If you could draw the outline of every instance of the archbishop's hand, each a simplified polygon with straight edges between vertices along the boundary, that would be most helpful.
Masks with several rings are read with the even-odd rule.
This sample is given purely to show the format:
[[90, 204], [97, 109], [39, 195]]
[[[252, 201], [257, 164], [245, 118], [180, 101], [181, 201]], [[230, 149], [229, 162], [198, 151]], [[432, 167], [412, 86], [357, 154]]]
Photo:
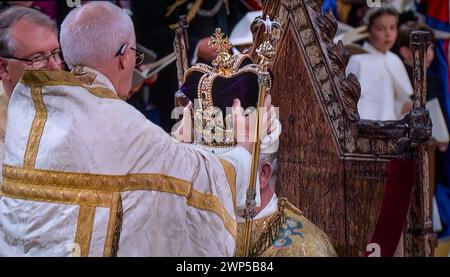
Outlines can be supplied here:
[[172, 133], [173, 137], [180, 142], [188, 143], [192, 143], [193, 141], [193, 126], [192, 117], [193, 109], [193, 105], [191, 101], [189, 101], [188, 105], [185, 106], [183, 110], [183, 116], [181, 122], [181, 123], [176, 130]]
[[[257, 118], [258, 114], [255, 109], [244, 111], [242, 107], [239, 99], [235, 99], [233, 103], [233, 125], [235, 137], [238, 144], [237, 145], [245, 148], [251, 153], [253, 153], [253, 147], [256, 142]], [[275, 109], [271, 103], [271, 96], [267, 95], [264, 102], [264, 107], [260, 109], [259, 119], [260, 117], [260, 131], [259, 136], [261, 141], [264, 136], [271, 133], [275, 127], [276, 114]]]

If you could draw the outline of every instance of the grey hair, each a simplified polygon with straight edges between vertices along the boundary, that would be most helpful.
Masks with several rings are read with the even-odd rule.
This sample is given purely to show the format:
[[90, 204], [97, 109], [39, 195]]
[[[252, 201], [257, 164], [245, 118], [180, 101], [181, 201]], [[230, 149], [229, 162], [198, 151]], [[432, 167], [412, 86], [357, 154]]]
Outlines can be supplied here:
[[65, 61], [70, 69], [77, 65], [83, 65], [95, 68], [107, 65], [119, 50], [123, 44], [131, 45], [135, 43], [135, 35], [133, 23], [129, 15], [119, 7], [111, 3], [102, 1], [93, 1], [71, 11], [61, 25], [60, 40], [61, 46]]
[[17, 44], [13, 37], [12, 33], [10, 31], [11, 27], [21, 19], [25, 19], [36, 25], [47, 28], [52, 31], [57, 35], [58, 33], [58, 29], [54, 21], [53, 21], [45, 14], [37, 10], [30, 8], [14, 6], [8, 8], [0, 13], [0, 56], [6, 56], [10, 55], [14, 52], [17, 47]]
[[262, 153], [260, 154], [259, 163], [259, 173], [262, 169], [262, 167], [266, 162], [270, 164], [272, 169], [272, 175], [269, 181], [269, 186], [274, 190], [275, 190], [276, 180], [277, 182], [278, 166], [278, 161], [277, 156], [278, 158], [278, 152], [273, 152], [275, 153]]

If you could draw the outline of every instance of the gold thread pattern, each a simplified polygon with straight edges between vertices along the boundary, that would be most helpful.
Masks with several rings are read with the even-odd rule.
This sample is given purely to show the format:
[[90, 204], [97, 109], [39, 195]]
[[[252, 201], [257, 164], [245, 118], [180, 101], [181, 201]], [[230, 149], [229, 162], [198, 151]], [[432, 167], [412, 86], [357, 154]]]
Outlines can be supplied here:
[[[285, 214], [285, 202], [280, 199], [277, 212], [269, 216], [257, 220], [253, 220], [251, 228], [246, 225], [249, 220], [238, 224], [236, 252], [236, 256], [246, 256], [247, 245], [249, 245], [249, 256], [258, 256], [272, 246], [273, 242], [279, 233], [281, 227], [284, 223], [286, 217]], [[249, 237], [246, 232], [252, 232], [254, 240], [252, 241], [245, 241]]]
[[4, 180], [1, 189], [4, 196], [13, 198], [39, 202], [47, 202], [71, 205], [81, 205], [97, 207], [109, 207], [111, 200], [111, 192], [107, 192], [87, 190], [74, 189], [53, 187], [19, 183], [18, 181], [12, 182], [8, 180]]
[[33, 70], [31, 71], [25, 71], [20, 81], [22, 83], [26, 85], [39, 87], [48, 86], [78, 86], [83, 88], [90, 92], [93, 95], [100, 98], [113, 99], [119, 99], [116, 93], [106, 88], [98, 87], [91, 87], [81, 81], [83, 78], [78, 79], [75, 75], [70, 72], [60, 71], [51, 71]]
[[104, 257], [116, 257], [119, 249], [119, 243], [122, 224], [123, 213], [121, 197], [119, 192], [115, 192], [112, 196], [111, 203], [108, 226], [107, 229], [107, 233], [104, 248]]
[[236, 235], [237, 222], [228, 214], [223, 205], [221, 205], [217, 197], [212, 195], [206, 195], [197, 191], [192, 190], [190, 197], [188, 197], [188, 205], [200, 209], [213, 212], [217, 214], [218, 216], [222, 218], [225, 227], [235, 239]]
[[112, 200], [112, 193], [136, 190], [152, 190], [170, 193], [186, 197], [189, 205], [201, 209], [213, 212], [221, 218], [226, 229], [235, 237], [236, 233], [236, 222], [227, 212], [216, 196], [203, 193], [193, 190], [190, 182], [161, 174], [130, 174], [121, 176], [63, 172], [44, 170], [20, 168], [4, 165], [3, 171], [4, 175], [4, 183], [1, 189], [4, 195], [8, 197], [25, 199], [34, 201], [53, 202], [68, 204], [89, 205], [99, 207], [110, 207]]
[[187, 196], [190, 190], [191, 182], [162, 174], [141, 174], [115, 175], [108, 175], [81, 173], [66, 172], [40, 169], [26, 169], [17, 167], [13, 167], [5, 164], [3, 171], [5, 181], [17, 182], [44, 187], [52, 187], [56, 189], [87, 190], [93, 190], [107, 192], [125, 191], [145, 189], [149, 189], [173, 193], [182, 196]]
[[75, 243], [77, 243], [80, 245], [81, 255], [83, 257], [87, 257], [89, 254], [90, 246], [93, 230], [95, 215], [96, 208], [91, 206], [80, 206], [75, 239]]
[[24, 168], [34, 168], [35, 166], [37, 156], [40, 142], [42, 137], [45, 123], [47, 119], [47, 112], [43, 101], [42, 92], [42, 87], [32, 85], [31, 88], [31, 94], [32, 98], [35, 108], [35, 117], [34, 117], [29, 135], [24, 158]]
[[236, 173], [234, 167], [227, 161], [223, 159], [220, 159], [220, 161], [224, 170], [225, 171], [228, 183], [229, 184], [233, 199], [233, 204], [235, 215], [236, 213]]
[[[249, 256], [280, 257], [286, 257], [323, 256], [325, 257], [337, 255], [327, 235], [320, 229], [303, 216], [301, 212], [284, 198], [278, 200], [278, 207], [277, 211], [270, 215], [253, 221], [251, 230], [254, 240], [251, 241]], [[244, 245], [245, 239], [245, 222], [238, 224], [236, 251], [236, 256], [241, 256], [245, 255]]]

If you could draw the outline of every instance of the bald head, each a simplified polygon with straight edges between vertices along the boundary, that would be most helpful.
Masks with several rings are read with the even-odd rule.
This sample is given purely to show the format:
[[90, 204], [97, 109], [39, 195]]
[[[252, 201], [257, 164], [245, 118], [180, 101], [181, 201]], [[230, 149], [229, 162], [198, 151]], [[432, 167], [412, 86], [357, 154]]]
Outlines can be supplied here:
[[133, 24], [129, 15], [120, 8], [106, 1], [94, 1], [86, 4], [79, 8], [73, 9], [65, 19], [61, 27], [60, 41], [65, 60], [69, 67], [71, 68], [79, 64], [95, 68], [107, 65], [115, 55], [123, 44], [135, 45], [135, 34]]

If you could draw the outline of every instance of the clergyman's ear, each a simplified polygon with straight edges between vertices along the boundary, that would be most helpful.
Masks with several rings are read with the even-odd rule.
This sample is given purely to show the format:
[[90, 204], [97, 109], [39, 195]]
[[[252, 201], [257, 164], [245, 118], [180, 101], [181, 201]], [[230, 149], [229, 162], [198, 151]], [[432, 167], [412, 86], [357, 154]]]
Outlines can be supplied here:
[[133, 57], [134, 59], [134, 53], [129, 47], [125, 47], [127, 48], [123, 50], [123, 54], [119, 56], [120, 68], [121, 70], [128, 69], [131, 65], [132, 67], [131, 62], [132, 61], [130, 57]]
[[265, 162], [261, 167], [260, 178], [260, 189], [262, 190], [266, 189], [269, 185], [269, 182], [272, 175], [272, 167], [270, 163], [269, 162]]

